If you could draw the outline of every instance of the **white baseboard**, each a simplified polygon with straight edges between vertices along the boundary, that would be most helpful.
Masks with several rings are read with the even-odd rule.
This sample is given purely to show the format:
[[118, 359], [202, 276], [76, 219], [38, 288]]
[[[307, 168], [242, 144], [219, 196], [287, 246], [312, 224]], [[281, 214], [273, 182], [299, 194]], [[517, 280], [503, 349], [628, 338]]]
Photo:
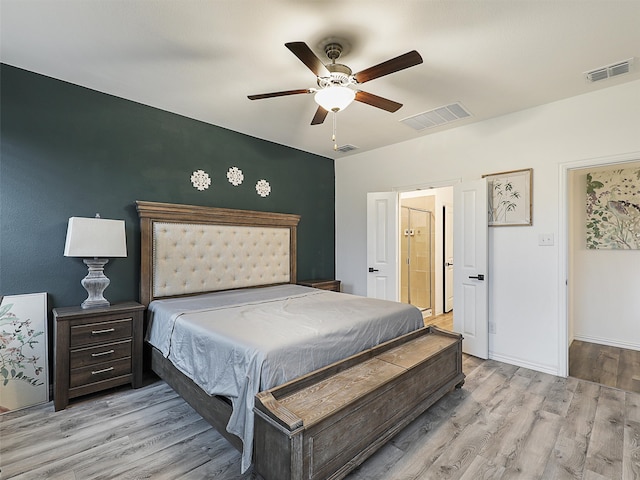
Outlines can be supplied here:
[[517, 366], [545, 373], [556, 376], [559, 376], [559, 370], [557, 366], [543, 365], [530, 362], [524, 360], [519, 358], [513, 357], [497, 354], [494, 352], [489, 352], [489, 357], [490, 359]]
[[620, 348], [640, 351], [640, 343], [634, 342], [629, 342], [605, 338], [599, 337], [595, 337], [587, 335], [574, 334], [573, 339], [574, 340], [610, 346]]
[[[553, 366], [534, 363], [515, 357], [498, 354], [490, 351], [489, 358], [494, 360], [513, 365], [557, 376], [559, 376], [559, 368]], [[634, 342], [628, 342], [599, 337], [595, 337], [586, 335], [574, 334], [571, 343], [575, 340], [632, 350], [640, 351], [640, 343]]]

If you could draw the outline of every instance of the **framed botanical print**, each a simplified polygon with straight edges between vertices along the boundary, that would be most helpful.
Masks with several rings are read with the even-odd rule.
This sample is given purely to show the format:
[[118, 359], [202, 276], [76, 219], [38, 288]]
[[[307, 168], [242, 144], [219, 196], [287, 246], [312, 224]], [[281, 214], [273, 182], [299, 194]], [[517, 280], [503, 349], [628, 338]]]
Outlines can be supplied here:
[[532, 226], [532, 212], [533, 168], [483, 175], [487, 179], [488, 189], [488, 226]]
[[47, 340], [46, 328], [47, 322], [47, 293], [35, 293], [34, 294], [16, 295], [0, 297], [0, 413], [47, 402], [49, 395]]

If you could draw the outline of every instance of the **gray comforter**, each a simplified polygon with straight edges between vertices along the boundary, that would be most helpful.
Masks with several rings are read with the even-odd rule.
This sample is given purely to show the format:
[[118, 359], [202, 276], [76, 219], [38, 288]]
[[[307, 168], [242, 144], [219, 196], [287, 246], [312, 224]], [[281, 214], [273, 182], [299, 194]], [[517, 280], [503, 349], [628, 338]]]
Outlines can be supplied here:
[[423, 317], [418, 309], [410, 305], [293, 285], [283, 285], [274, 287], [246, 289], [155, 301], [149, 305], [150, 317], [147, 341], [155, 347], [179, 369], [209, 394], [226, 396], [231, 400], [233, 412], [226, 429], [243, 440], [242, 471], [246, 471], [251, 463], [254, 421], [253, 417], [254, 397], [260, 391], [268, 389], [423, 326]]

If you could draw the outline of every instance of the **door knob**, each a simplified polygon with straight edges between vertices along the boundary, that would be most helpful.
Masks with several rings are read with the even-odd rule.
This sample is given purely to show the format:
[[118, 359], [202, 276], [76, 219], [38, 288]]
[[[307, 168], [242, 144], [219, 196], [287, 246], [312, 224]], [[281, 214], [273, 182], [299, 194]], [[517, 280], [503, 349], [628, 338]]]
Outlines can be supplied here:
[[479, 274], [476, 276], [469, 276], [470, 279], [477, 279], [482, 281], [483, 279], [484, 281], [484, 274]]
[[379, 270], [377, 269], [372, 268], [374, 267], [369, 267], [368, 269], [369, 273], [378, 272]]

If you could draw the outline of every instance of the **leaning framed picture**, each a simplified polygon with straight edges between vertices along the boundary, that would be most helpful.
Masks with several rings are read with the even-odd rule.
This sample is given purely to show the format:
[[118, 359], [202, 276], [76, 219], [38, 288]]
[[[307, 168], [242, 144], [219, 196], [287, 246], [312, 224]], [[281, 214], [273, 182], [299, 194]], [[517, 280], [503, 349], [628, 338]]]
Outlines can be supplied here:
[[0, 414], [38, 404], [48, 402], [49, 395], [47, 337], [46, 331], [47, 321], [47, 293], [35, 293], [34, 294], [14, 295], [0, 297]]
[[483, 175], [483, 178], [487, 178], [488, 190], [488, 226], [532, 226], [532, 220], [533, 168]]

